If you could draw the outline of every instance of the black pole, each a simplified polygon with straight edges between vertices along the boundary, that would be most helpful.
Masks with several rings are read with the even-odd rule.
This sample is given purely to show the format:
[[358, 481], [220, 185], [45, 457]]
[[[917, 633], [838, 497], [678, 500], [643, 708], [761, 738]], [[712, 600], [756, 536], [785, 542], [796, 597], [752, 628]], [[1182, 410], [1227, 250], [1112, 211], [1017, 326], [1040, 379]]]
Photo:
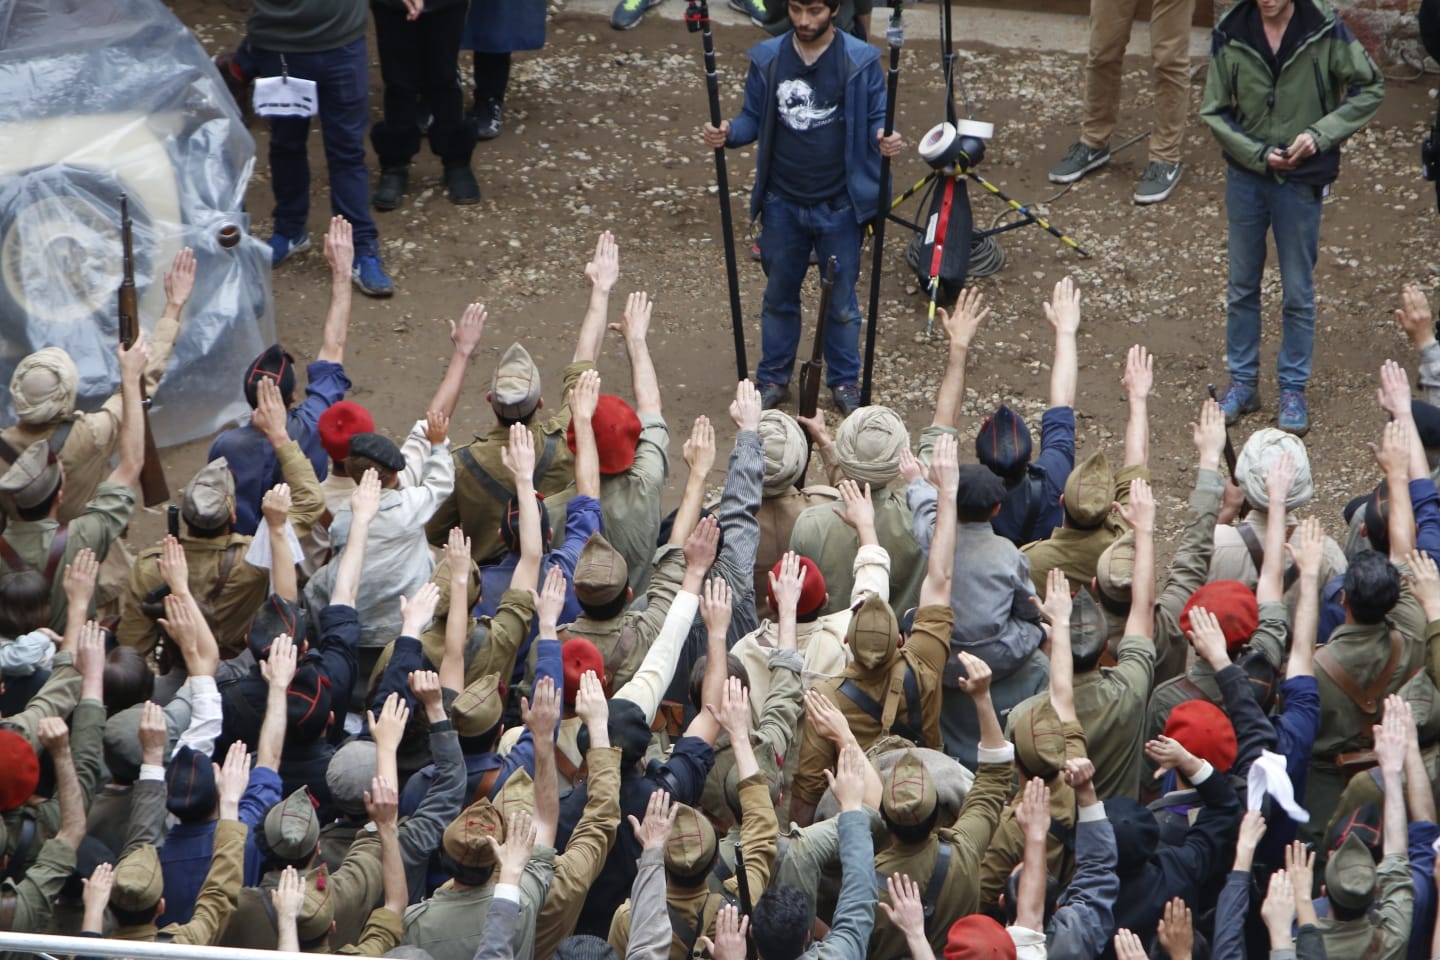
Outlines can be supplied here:
[[[723, 146], [714, 150], [729, 295], [738, 380], [745, 380], [748, 375], [742, 311], [740, 297], [725, 151]], [[722, 124], [714, 47], [706, 0], [689, 0], [686, 16], [686, 24], [690, 32], [701, 32], [711, 125], [717, 127]]]
[[[891, 158], [881, 155], [880, 181], [874, 225], [874, 245], [870, 281], [865, 353], [860, 395], [862, 407], [871, 405], [875, 345], [876, 341], [885, 230], [891, 203]], [[887, 101], [884, 134], [888, 137], [893, 133], [895, 120], [900, 56], [904, 41], [902, 14], [903, 0], [893, 0], [894, 4], [886, 33], [890, 51], [887, 81]]]

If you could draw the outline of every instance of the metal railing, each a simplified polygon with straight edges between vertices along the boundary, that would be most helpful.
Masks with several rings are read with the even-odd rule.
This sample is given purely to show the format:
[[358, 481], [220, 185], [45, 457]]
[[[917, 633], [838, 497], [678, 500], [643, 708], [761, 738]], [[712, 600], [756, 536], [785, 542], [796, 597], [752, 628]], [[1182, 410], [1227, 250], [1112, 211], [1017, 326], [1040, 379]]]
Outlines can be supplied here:
[[[120, 958], [132, 958], [136, 960], [255, 960], [256, 951], [252, 949], [189, 945], [167, 942], [150, 942], [26, 933], [0, 932], [0, 953], [9, 952], [28, 953], [50, 960], [73, 956]], [[314, 954], [298, 953], [266, 950], [264, 960], [314, 960]]]

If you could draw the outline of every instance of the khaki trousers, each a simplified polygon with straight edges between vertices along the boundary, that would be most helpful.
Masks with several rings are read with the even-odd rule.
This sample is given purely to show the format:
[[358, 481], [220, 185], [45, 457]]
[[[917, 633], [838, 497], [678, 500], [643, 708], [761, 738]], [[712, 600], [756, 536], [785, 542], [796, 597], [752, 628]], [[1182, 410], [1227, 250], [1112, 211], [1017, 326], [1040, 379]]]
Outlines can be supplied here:
[[[1150, 26], [1155, 90], [1154, 122], [1149, 147], [1149, 159], [1170, 164], [1178, 163], [1189, 101], [1189, 32], [1195, 0], [1153, 0]], [[1086, 64], [1085, 109], [1081, 139], [1092, 148], [1107, 145], [1117, 125], [1121, 97], [1123, 60], [1136, 12], [1137, 0], [1091, 0], [1089, 51]]]

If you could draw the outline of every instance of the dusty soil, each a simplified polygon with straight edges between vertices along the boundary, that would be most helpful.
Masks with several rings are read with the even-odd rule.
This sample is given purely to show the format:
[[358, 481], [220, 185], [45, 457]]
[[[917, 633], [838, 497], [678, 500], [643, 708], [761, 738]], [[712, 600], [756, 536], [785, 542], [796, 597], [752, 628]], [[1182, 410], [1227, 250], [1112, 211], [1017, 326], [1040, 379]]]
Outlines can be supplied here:
[[[492, 421], [484, 396], [495, 358], [513, 339], [523, 339], [544, 369], [551, 402], [588, 294], [582, 271], [599, 230], [612, 229], [621, 244], [622, 278], [611, 308], [616, 320], [627, 290], [645, 289], [658, 299], [651, 342], [673, 431], [701, 413], [723, 420], [735, 376], [712, 161], [696, 133], [707, 111], [698, 40], [675, 22], [652, 17], [634, 31], [617, 33], [601, 18], [553, 9], [548, 47], [516, 58], [502, 137], [477, 148], [474, 164], [485, 199], [463, 209], [446, 203], [435, 157], [419, 157], [406, 205], [378, 217], [386, 261], [399, 291], [389, 302], [356, 296], [346, 366], [357, 387], [351, 395], [374, 411], [381, 428], [397, 435], [423, 410], [449, 353], [445, 322], [472, 300], [488, 304], [491, 321], [454, 424], [457, 438], [486, 430]], [[1045, 405], [1051, 337], [1040, 307], [1056, 280], [1070, 273], [1084, 289], [1078, 401], [1081, 456], [1103, 444], [1118, 460], [1125, 415], [1119, 367], [1129, 344], [1143, 342], [1156, 356], [1157, 384], [1152, 401], [1152, 460], [1163, 530], [1176, 530], [1192, 479], [1193, 451], [1186, 427], [1209, 382], [1224, 385], [1223, 340], [1226, 245], [1222, 159], [1198, 116], [1204, 69], [1196, 70], [1182, 184], [1166, 204], [1140, 209], [1129, 198], [1147, 158], [1143, 141], [1120, 153], [1109, 166], [1058, 197], [1045, 172], [1077, 135], [1081, 58], [962, 43], [959, 62], [976, 118], [997, 122], [996, 137], [980, 172], [1004, 191], [1039, 208], [1093, 254], [1083, 260], [1035, 226], [1004, 234], [1005, 270], [978, 283], [995, 310], [972, 350], [965, 408], [966, 433], [1002, 398], [1036, 419]], [[1338, 536], [1338, 507], [1377, 476], [1364, 445], [1384, 422], [1373, 399], [1376, 369], [1389, 356], [1415, 369], [1416, 359], [1391, 317], [1402, 283], [1417, 280], [1433, 290], [1440, 269], [1434, 196], [1418, 174], [1418, 147], [1434, 114], [1427, 78], [1391, 81], [1379, 118], [1347, 145], [1342, 177], [1326, 207], [1317, 277], [1319, 334], [1310, 396], [1317, 511]], [[897, 408], [916, 432], [928, 421], [945, 356], [944, 341], [924, 339], [925, 305], [903, 260], [904, 231], [891, 226], [885, 254], [875, 400]], [[280, 269], [274, 279], [279, 336], [302, 360], [313, 357], [325, 308], [328, 270], [318, 251]], [[933, 41], [906, 46], [902, 66], [898, 125], [912, 143], [945, 114], [938, 51]], [[751, 369], [757, 359], [761, 270], [746, 257], [745, 223], [755, 153], [731, 151], [730, 166]], [[176, 0], [174, 7], [212, 52], [232, 47], [244, 30], [245, 0]], [[1273, 362], [1278, 343], [1280, 279], [1272, 262], [1265, 284], [1264, 413], [1249, 417], [1236, 432], [1236, 443], [1274, 418]], [[736, 27], [716, 29], [725, 115], [739, 111], [748, 47], [761, 33]], [[1118, 143], [1146, 130], [1151, 99], [1146, 63], [1131, 60]], [[271, 204], [263, 122], [252, 127], [262, 158], [248, 196], [256, 234], [267, 237]], [[319, 130], [312, 134], [312, 230], [317, 236], [329, 211]], [[172, 488], [179, 488], [203, 461], [205, 443], [165, 451]], [[612, 340], [601, 363], [607, 390], [628, 394], [628, 368]], [[928, 169], [910, 149], [896, 165], [896, 187], [910, 185]], [[987, 224], [1006, 211], [1003, 205], [972, 187], [976, 223]], [[372, 111], [379, 111], [379, 65], [372, 67]], [[137, 531], [146, 540], [161, 528], [153, 515]], [[860, 282], [863, 309], [870, 257]]]

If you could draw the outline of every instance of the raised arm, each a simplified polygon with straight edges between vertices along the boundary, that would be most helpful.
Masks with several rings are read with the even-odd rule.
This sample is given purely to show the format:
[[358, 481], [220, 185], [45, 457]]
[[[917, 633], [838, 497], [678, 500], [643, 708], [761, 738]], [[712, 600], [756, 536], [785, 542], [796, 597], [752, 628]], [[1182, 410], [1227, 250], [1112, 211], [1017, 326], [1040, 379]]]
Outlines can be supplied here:
[[290, 636], [282, 634], [275, 638], [271, 645], [269, 656], [259, 663], [261, 673], [267, 683], [267, 696], [265, 713], [257, 740], [256, 767], [278, 771], [287, 725], [287, 693], [297, 667], [297, 650]]
[[1385, 475], [1391, 500], [1388, 522], [1388, 531], [1390, 539], [1390, 559], [1395, 563], [1402, 563], [1414, 547], [1415, 532], [1413, 511], [1409, 493], [1409, 434], [1414, 431], [1413, 421], [1397, 418], [1384, 425], [1380, 446], [1370, 445], [1377, 461]]
[[533, 704], [522, 698], [522, 717], [532, 736], [535, 747], [535, 776], [534, 781], [536, 844], [553, 847], [555, 843], [559, 813], [558, 779], [555, 764], [555, 730], [560, 716], [560, 694], [551, 678], [543, 677], [535, 684]]
[[331, 268], [331, 286], [329, 306], [323, 328], [321, 346], [316, 360], [343, 364], [351, 312], [352, 271], [354, 254], [352, 225], [344, 218], [338, 215], [333, 217], [324, 242], [325, 257]]
[[921, 606], [948, 605], [951, 601], [951, 591], [957, 523], [958, 462], [956, 438], [948, 434], [936, 438], [930, 466], [930, 482], [937, 488], [937, 497], [934, 529], [929, 549], [927, 573], [921, 587], [919, 602]]
[[1049, 690], [1052, 706], [1062, 723], [1078, 723], [1074, 702], [1073, 667], [1070, 633], [1070, 617], [1073, 605], [1066, 578], [1060, 567], [1049, 570], [1045, 600], [1042, 604], [1038, 597], [1032, 599], [1039, 612], [1051, 624], [1050, 641], [1051, 645]]
[[541, 533], [539, 506], [533, 484], [533, 474], [535, 466], [534, 437], [525, 424], [516, 423], [511, 425], [508, 445], [502, 449], [502, 463], [512, 474], [518, 506], [521, 551], [511, 581], [512, 588], [534, 590], [539, 588], [541, 558], [544, 549]]
[[570, 401], [575, 437], [574, 473], [576, 492], [580, 495], [600, 499], [600, 473], [597, 443], [593, 427], [593, 418], [598, 404], [601, 382], [599, 372], [592, 369], [584, 371], [573, 389]]
[[1134, 532], [1135, 546], [1132, 580], [1132, 598], [1125, 628], [1126, 635], [1155, 638], [1154, 605], [1156, 585], [1156, 566], [1154, 536], [1155, 504], [1149, 483], [1145, 479], [1137, 477], [1131, 480], [1128, 506], [1117, 505], [1123, 518]]
[[400, 841], [398, 819], [398, 792], [393, 782], [378, 775], [372, 779], [370, 790], [362, 794], [366, 813], [376, 827], [381, 843], [382, 882], [384, 893], [383, 906], [398, 916], [403, 915], [409, 901], [409, 893], [406, 870]]
[[148, 348], [142, 331], [128, 350], [122, 344], [119, 350], [120, 359], [122, 408], [118, 464], [108, 477], [109, 481], [134, 488], [138, 484], [145, 454], [144, 444], [145, 426], [141, 394], [141, 382], [148, 360]]
[[1264, 560], [1258, 573], [1256, 596], [1258, 603], [1282, 601], [1284, 592], [1283, 575], [1287, 554], [1286, 547], [1286, 505], [1295, 474], [1295, 463], [1291, 453], [1287, 449], [1275, 463], [1266, 478], [1269, 507], [1264, 535]]
[[262, 500], [262, 511], [271, 548], [271, 576], [272, 592], [292, 603], [298, 602], [298, 579], [296, 571], [296, 560], [291, 551], [287, 528], [291, 504], [291, 492], [288, 484], [281, 483], [267, 491]]
[[372, 468], [366, 470], [351, 497], [350, 505], [352, 520], [348, 537], [339, 559], [330, 598], [331, 605], [355, 606], [368, 538], [369, 527], [378, 512], [381, 487], [377, 471]]
[[1067, 276], [1055, 285], [1051, 302], [1044, 303], [1044, 313], [1055, 332], [1055, 347], [1051, 373], [1049, 400], [1049, 407], [1073, 407], [1078, 377], [1078, 358], [1077, 335], [1080, 319], [1080, 292], [1073, 280]]
[[647, 336], [654, 304], [644, 291], [628, 295], [623, 318], [620, 324], [611, 324], [610, 329], [620, 332], [624, 339], [632, 374], [632, 390], [635, 397], [637, 414], [641, 416], [660, 416], [662, 412], [662, 402], [658, 381], [648, 347]]
[[1309, 517], [1300, 523], [1298, 547], [1286, 547], [1299, 571], [1299, 594], [1291, 634], [1291, 642], [1285, 677], [1314, 676], [1313, 661], [1318, 630], [1320, 602], [1320, 571], [1324, 561], [1324, 534], [1318, 517]]
[[468, 371], [474, 352], [481, 340], [488, 315], [484, 304], [472, 303], [466, 307], [459, 321], [449, 320], [450, 336], [453, 349], [445, 374], [426, 409], [442, 412], [446, 417], [453, 417]]
[[1408, 820], [1406, 814], [1406, 796], [1403, 780], [1408, 734], [1406, 729], [1407, 711], [1387, 709], [1396, 697], [1387, 698], [1387, 708], [1382, 723], [1373, 727], [1375, 748], [1381, 770], [1384, 789], [1383, 810], [1383, 856], [1406, 856], [1408, 848]]
[[972, 286], [961, 291], [951, 313], [939, 308], [940, 318], [948, 339], [949, 347], [944, 375], [937, 393], [936, 404], [932, 425], [949, 429], [958, 429], [959, 415], [964, 396], [965, 373], [969, 350], [978, 327], [990, 315], [990, 309], [983, 306], [983, 295]]
[[714, 464], [716, 453], [714, 428], [703, 414], [695, 419], [690, 438], [684, 444], [683, 457], [689, 469], [687, 480], [672, 525], [669, 543], [673, 545], [683, 545], [699, 521], [704, 500], [707, 476]]
[[610, 231], [604, 231], [598, 239], [594, 255], [585, 268], [585, 274], [592, 286], [591, 293], [578, 338], [573, 362], [594, 362], [598, 360], [607, 326], [608, 300], [619, 275], [619, 260], [618, 247]]
[[1153, 358], [1144, 346], [1134, 344], [1128, 352], [1122, 382], [1127, 394], [1128, 415], [1125, 436], [1125, 455], [1124, 466], [1148, 466], [1149, 446], [1148, 398], [1153, 382]]
[[86, 812], [83, 794], [76, 771], [70, 747], [69, 731], [64, 718], [46, 717], [41, 719], [37, 729], [37, 740], [49, 753], [53, 762], [57, 796], [60, 810], [60, 826], [55, 836], [78, 850], [86, 831]]
[[[732, 614], [732, 598], [728, 583], [722, 578], [716, 577], [704, 582], [701, 600], [701, 611], [706, 630], [706, 664], [702, 680], [701, 692], [702, 708], [686, 728], [686, 735], [699, 737], [714, 747], [721, 727], [721, 717], [712, 711], [714, 706], [722, 704], [728, 675], [726, 639]], [[737, 768], [740, 757], [737, 750]]]
[[438, 673], [442, 688], [459, 691], [465, 687], [465, 667], [464, 650], [469, 631], [470, 617], [468, 590], [471, 573], [471, 540], [465, 536], [462, 528], [457, 526], [450, 529], [446, 552], [451, 580], [445, 629], [444, 652]]
[[1023, 866], [1017, 887], [1015, 927], [1043, 933], [1045, 925], [1045, 890], [1048, 877], [1047, 848], [1051, 823], [1050, 808], [1050, 791], [1042, 779], [1035, 777], [1023, 784], [1021, 802], [1016, 809], [1015, 818], [1022, 829], [1024, 838]]

